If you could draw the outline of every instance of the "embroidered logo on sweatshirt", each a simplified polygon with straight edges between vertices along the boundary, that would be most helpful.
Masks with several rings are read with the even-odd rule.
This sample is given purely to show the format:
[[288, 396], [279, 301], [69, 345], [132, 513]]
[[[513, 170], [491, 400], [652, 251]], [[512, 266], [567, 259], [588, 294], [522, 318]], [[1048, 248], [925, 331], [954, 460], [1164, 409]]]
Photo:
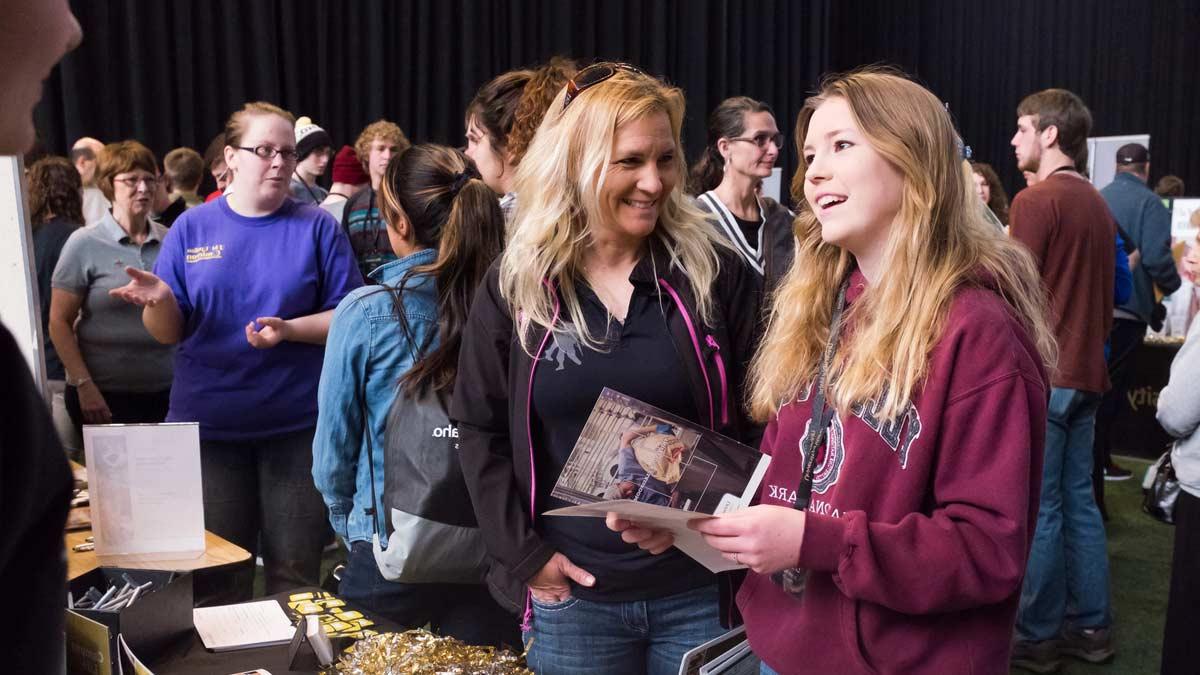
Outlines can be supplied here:
[[918, 410], [910, 402], [903, 411], [895, 420], [888, 422], [882, 421], [878, 416], [885, 396], [881, 396], [878, 402], [870, 400], [863, 404], [855, 404], [850, 411], [862, 420], [868, 427], [877, 432], [882, 440], [896, 453], [901, 469], [906, 469], [910, 449], [921, 433], [922, 425]]

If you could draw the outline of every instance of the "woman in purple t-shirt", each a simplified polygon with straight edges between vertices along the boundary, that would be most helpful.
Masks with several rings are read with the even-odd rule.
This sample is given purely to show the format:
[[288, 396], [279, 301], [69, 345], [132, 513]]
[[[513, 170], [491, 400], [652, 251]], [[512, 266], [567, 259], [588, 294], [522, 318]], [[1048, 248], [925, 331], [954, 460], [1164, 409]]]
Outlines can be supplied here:
[[[291, 114], [268, 103], [251, 103], [232, 115], [226, 126], [225, 161], [234, 174], [230, 194], [182, 214], [165, 240], [153, 273], [129, 268], [131, 283], [111, 293], [143, 308], [143, 324], [160, 343], [179, 344], [168, 421], [200, 422], [206, 528], [263, 557], [267, 594], [318, 582], [321, 548], [328, 538], [325, 508], [311, 477], [312, 442], [317, 410], [316, 394], [325, 342], [333, 310], [344, 295], [362, 283], [348, 241], [329, 213], [288, 199], [289, 179], [297, 158]], [[225, 600], [249, 599], [252, 585], [251, 569], [242, 572]]]

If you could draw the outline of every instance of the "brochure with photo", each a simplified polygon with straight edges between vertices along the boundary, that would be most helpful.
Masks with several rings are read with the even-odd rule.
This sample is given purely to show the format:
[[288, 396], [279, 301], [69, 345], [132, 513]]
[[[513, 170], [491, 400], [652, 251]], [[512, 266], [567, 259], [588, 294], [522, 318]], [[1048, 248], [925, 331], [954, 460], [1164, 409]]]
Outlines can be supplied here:
[[606, 387], [599, 397], [551, 494], [555, 497], [580, 506], [551, 510], [546, 515], [601, 517], [611, 510], [638, 522], [668, 529], [676, 534], [676, 546], [715, 571], [739, 568], [706, 546], [699, 535], [685, 528], [688, 520], [712, 516], [742, 508], [753, 500], [770, 459], [756, 450], [651, 405]]

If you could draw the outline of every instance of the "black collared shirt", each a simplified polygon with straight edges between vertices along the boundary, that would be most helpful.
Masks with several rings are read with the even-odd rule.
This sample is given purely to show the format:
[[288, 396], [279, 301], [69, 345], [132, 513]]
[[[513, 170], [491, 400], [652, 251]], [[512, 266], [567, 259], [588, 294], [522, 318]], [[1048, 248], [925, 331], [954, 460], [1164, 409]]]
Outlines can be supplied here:
[[[549, 495], [605, 386], [702, 425], [683, 359], [695, 359], [695, 354], [679, 353], [667, 320], [677, 309], [668, 294], [659, 292], [655, 261], [647, 254], [629, 276], [634, 288], [625, 322], [614, 320], [594, 292], [582, 280], [576, 286], [584, 318], [595, 337], [607, 336], [601, 350], [590, 349], [564, 334], [550, 337], [534, 377], [531, 423], [536, 456], [538, 512], [572, 505]], [[572, 593], [586, 600], [625, 601], [662, 597], [715, 582], [712, 574], [675, 548], [657, 557], [622, 541], [619, 535], [609, 530], [602, 519], [541, 517], [537, 528], [552, 545], [576, 564], [596, 576], [594, 588], [574, 587]], [[659, 269], [665, 265], [662, 255], [656, 257]]]

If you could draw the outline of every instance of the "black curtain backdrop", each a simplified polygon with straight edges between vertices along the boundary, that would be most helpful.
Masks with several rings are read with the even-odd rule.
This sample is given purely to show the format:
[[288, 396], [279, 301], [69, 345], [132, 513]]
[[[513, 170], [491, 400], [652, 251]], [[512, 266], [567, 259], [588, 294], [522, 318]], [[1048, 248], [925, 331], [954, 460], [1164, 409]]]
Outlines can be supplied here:
[[1081, 96], [1093, 114], [1093, 137], [1143, 133], [1151, 134], [1151, 183], [1169, 172], [1184, 178], [1190, 195], [1200, 195], [1200, 63], [1200, 2], [1193, 0], [1006, 0], [1002, 2], [838, 0], [831, 24], [829, 69], [845, 69], [877, 61], [899, 65], [947, 102], [966, 143], [972, 146], [976, 159], [994, 165], [1012, 196], [1014, 188], [1023, 186], [1009, 141], [1015, 131], [1016, 107], [1025, 94], [1051, 87], [1067, 88]]
[[[1152, 135], [1153, 179], [1168, 172], [1183, 176], [1192, 194], [1200, 194], [1200, 147], [1190, 135], [1200, 109], [1200, 0], [1008, 0], [1004, 2], [964, 2], [957, 0], [417, 0], [74, 0], [71, 4], [85, 32], [84, 43], [53, 71], [36, 118], [46, 148], [64, 154], [73, 140], [86, 134], [108, 141], [135, 137], [160, 155], [182, 144], [202, 151], [230, 113], [248, 100], [267, 100], [314, 119], [339, 143], [352, 143], [360, 128], [382, 116], [397, 122], [412, 140], [462, 145], [464, 108], [479, 85], [507, 69], [537, 64], [558, 53], [586, 61], [625, 59], [684, 88], [689, 106], [683, 137], [690, 157], [703, 148], [707, 113], [723, 98], [741, 94], [763, 99], [776, 109], [779, 126], [790, 136], [798, 109], [824, 73], [881, 61], [907, 70], [947, 102], [976, 158], [994, 165], [1012, 192], [1021, 182], [1008, 143], [1015, 126], [1015, 107], [1024, 94], [1055, 85], [1079, 93], [1093, 110], [1096, 136], [1146, 132]], [[781, 159], [786, 185], [795, 165], [795, 149], [789, 146]]]
[[[84, 43], [53, 72], [36, 116], [46, 149], [63, 154], [75, 139], [88, 134], [107, 142], [124, 138], [138, 139], [160, 155], [180, 144], [203, 150], [231, 112], [250, 100], [271, 100], [298, 115], [307, 115], [329, 132], [337, 145], [352, 143], [363, 126], [383, 116], [399, 124], [411, 140], [464, 145], [464, 109], [480, 85], [508, 69], [541, 63], [557, 53], [586, 61], [626, 60], [683, 88], [689, 98], [684, 141], [691, 156], [703, 149], [707, 113], [725, 97], [743, 94], [766, 100], [778, 111], [780, 128], [787, 129], [825, 63], [830, 1], [749, 0], [744, 2], [673, 0], [415, 0], [402, 2], [326, 0], [289, 1], [229, 0], [76, 0], [71, 3], [84, 31]], [[795, 163], [788, 149], [781, 163], [789, 176]]]

